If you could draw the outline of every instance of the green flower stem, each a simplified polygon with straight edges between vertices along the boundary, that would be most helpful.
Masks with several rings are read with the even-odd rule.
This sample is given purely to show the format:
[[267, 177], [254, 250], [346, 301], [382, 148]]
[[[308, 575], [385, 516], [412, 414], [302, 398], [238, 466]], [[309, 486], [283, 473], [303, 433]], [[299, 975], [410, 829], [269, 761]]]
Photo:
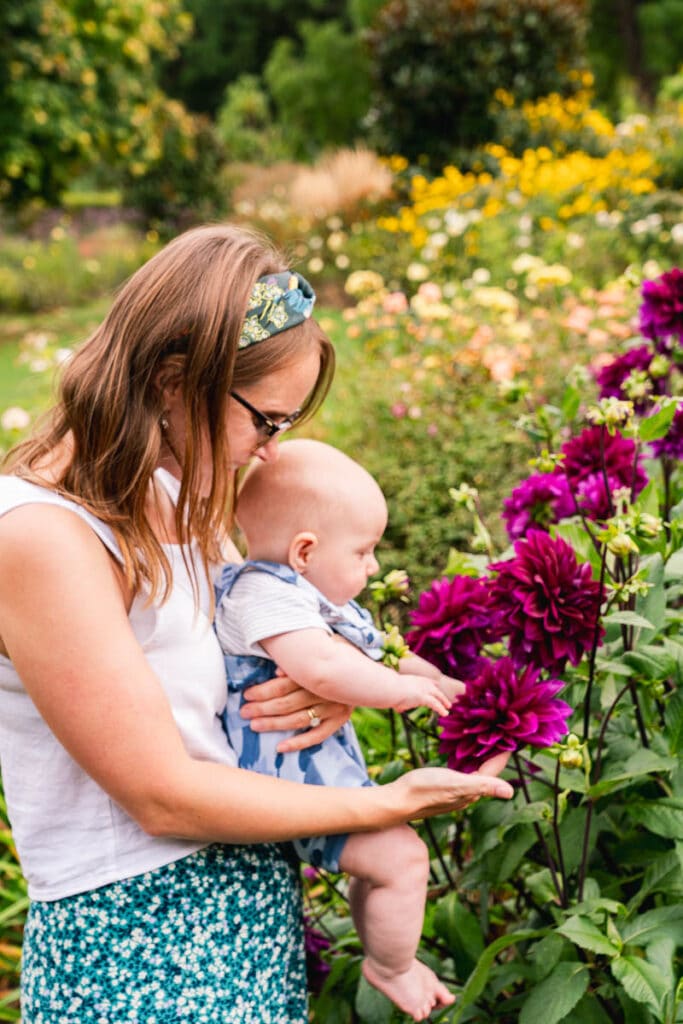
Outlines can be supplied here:
[[559, 871], [562, 882], [563, 897], [562, 902], [563, 907], [567, 906], [568, 888], [568, 879], [564, 859], [561, 839], [559, 831], [559, 799], [560, 789], [559, 785], [560, 765], [559, 755], [556, 762], [554, 787], [552, 826], [556, 849]]
[[[600, 637], [600, 618], [599, 614], [596, 618], [594, 634], [589, 659], [589, 671], [584, 700], [583, 723], [583, 742], [587, 741], [590, 729], [590, 706], [595, 674], [595, 668], [597, 653]], [[602, 594], [604, 586], [607, 564], [607, 548], [603, 544], [601, 552], [601, 558], [599, 582]]]
[[[536, 821], [533, 826], [535, 832], [538, 840], [544, 851], [546, 857], [546, 861], [558, 898], [561, 907], [565, 908], [566, 904], [562, 888], [557, 873], [557, 869], [551, 851], [539, 825]], [[528, 804], [532, 802], [527, 787], [519, 755], [516, 751], [513, 755], [513, 759], [518, 772], [522, 789], [525, 799]]]
[[[583, 893], [588, 862], [590, 831], [595, 800], [589, 796], [586, 821], [584, 832], [582, 848], [582, 854], [579, 871], [577, 898], [579, 902], [583, 899]], [[612, 715], [622, 697], [630, 689], [630, 684], [626, 683], [618, 693], [605, 715], [597, 740], [597, 753], [595, 763], [595, 784], [599, 780], [604, 742], [607, 726]]]

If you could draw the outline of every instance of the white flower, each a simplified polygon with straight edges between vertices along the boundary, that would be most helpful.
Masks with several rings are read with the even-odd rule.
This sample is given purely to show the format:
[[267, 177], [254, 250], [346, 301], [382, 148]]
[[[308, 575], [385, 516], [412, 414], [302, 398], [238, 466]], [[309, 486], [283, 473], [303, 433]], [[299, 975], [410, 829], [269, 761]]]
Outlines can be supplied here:
[[416, 262], [411, 262], [406, 269], [406, 275], [409, 280], [414, 281], [424, 281], [429, 277], [430, 273], [429, 268], [424, 264]]
[[324, 267], [324, 261], [319, 257], [312, 257], [308, 262], [307, 266], [308, 270], [312, 273], [318, 273], [322, 271]]
[[448, 234], [454, 237], [462, 235], [468, 225], [468, 218], [455, 210], [449, 208], [444, 217], [444, 221]]
[[544, 265], [543, 260], [529, 253], [522, 253], [512, 261], [511, 268], [514, 273], [520, 275], [528, 272], [532, 269], [534, 269]]
[[24, 430], [30, 423], [30, 416], [27, 411], [19, 407], [14, 406], [6, 409], [0, 418], [0, 425], [3, 429], [8, 431], [15, 430]]
[[674, 242], [679, 245], [683, 245], [683, 221], [672, 226], [671, 231], [671, 237]]
[[488, 284], [491, 278], [491, 273], [487, 268], [479, 267], [473, 271], [471, 276], [473, 281], [477, 284], [482, 285]]

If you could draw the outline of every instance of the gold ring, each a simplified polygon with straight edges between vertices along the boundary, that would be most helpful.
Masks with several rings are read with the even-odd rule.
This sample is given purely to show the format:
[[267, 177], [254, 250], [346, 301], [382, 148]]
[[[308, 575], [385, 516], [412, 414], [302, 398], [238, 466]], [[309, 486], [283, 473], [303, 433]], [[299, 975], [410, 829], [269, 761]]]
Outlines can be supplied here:
[[314, 707], [306, 709], [309, 717], [309, 728], [315, 728], [321, 724], [321, 720], [318, 715]]

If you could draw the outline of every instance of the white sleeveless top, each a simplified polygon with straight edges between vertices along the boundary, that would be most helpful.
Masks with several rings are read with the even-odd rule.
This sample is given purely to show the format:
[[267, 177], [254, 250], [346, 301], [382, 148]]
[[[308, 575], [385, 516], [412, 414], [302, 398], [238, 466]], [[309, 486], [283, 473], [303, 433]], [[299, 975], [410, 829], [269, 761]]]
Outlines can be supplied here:
[[[12, 831], [31, 899], [52, 900], [88, 890], [162, 866], [201, 849], [206, 843], [148, 835], [78, 766], [48, 728], [25, 689], [11, 661], [0, 655], [0, 767]], [[195, 758], [236, 765], [235, 755], [229, 747], [218, 716], [227, 702], [223, 658], [209, 618], [210, 585], [202, 583], [201, 610], [196, 614], [191, 585], [179, 545], [168, 545], [165, 549], [171, 560], [174, 579], [172, 591], [166, 602], [145, 607], [145, 594], [135, 597], [129, 615], [131, 627], [166, 694], [189, 755]], [[45, 488], [11, 476], [0, 476], [0, 516], [24, 504], [45, 503], [67, 507], [86, 521], [117, 560], [122, 558], [111, 530], [85, 509]], [[166, 471], [158, 470], [154, 478], [176, 501], [179, 485]]]

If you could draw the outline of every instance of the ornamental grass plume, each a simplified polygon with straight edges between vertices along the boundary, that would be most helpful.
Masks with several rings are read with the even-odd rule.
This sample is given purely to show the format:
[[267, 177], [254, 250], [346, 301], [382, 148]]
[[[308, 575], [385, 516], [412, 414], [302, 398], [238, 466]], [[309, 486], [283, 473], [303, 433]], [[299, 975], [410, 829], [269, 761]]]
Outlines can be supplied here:
[[655, 341], [660, 351], [667, 352], [671, 350], [673, 338], [677, 338], [679, 343], [683, 343], [683, 271], [677, 267], [654, 279], [644, 281], [641, 290], [643, 301], [639, 309], [640, 330], [644, 336]]
[[431, 588], [420, 595], [417, 609], [410, 614], [412, 630], [406, 636], [406, 640], [413, 652], [433, 664], [444, 674], [462, 679], [471, 678], [477, 674], [485, 660], [480, 653], [481, 647], [497, 636], [496, 616], [491, 605], [488, 581], [467, 576], [455, 576], [451, 579], [444, 578], [433, 581]]
[[488, 568], [495, 573], [490, 585], [491, 600], [503, 633], [508, 636], [508, 645], [513, 664], [518, 667], [530, 665], [555, 673], [564, 670], [567, 660], [575, 666], [594, 643], [597, 627], [600, 638], [605, 630], [598, 624], [600, 609], [604, 594], [601, 585], [593, 579], [590, 564], [577, 562], [574, 550], [563, 540], [536, 530], [514, 544], [515, 557], [492, 564]]
[[516, 540], [525, 536], [532, 530], [543, 530], [547, 532], [550, 525], [573, 515], [576, 510], [566, 477], [559, 473], [533, 473], [513, 490], [510, 496], [504, 500], [502, 513], [510, 540]]
[[494, 662], [486, 661], [479, 676], [466, 682], [466, 691], [451, 708], [447, 716], [440, 719], [440, 752], [446, 753], [449, 768], [464, 772], [474, 772], [486, 759], [503, 752], [512, 752], [527, 744], [538, 747], [547, 747], [559, 741], [567, 733], [567, 719], [572, 710], [568, 704], [555, 696], [565, 683], [559, 679], [539, 680], [540, 668], [530, 666], [518, 671], [509, 657]]

